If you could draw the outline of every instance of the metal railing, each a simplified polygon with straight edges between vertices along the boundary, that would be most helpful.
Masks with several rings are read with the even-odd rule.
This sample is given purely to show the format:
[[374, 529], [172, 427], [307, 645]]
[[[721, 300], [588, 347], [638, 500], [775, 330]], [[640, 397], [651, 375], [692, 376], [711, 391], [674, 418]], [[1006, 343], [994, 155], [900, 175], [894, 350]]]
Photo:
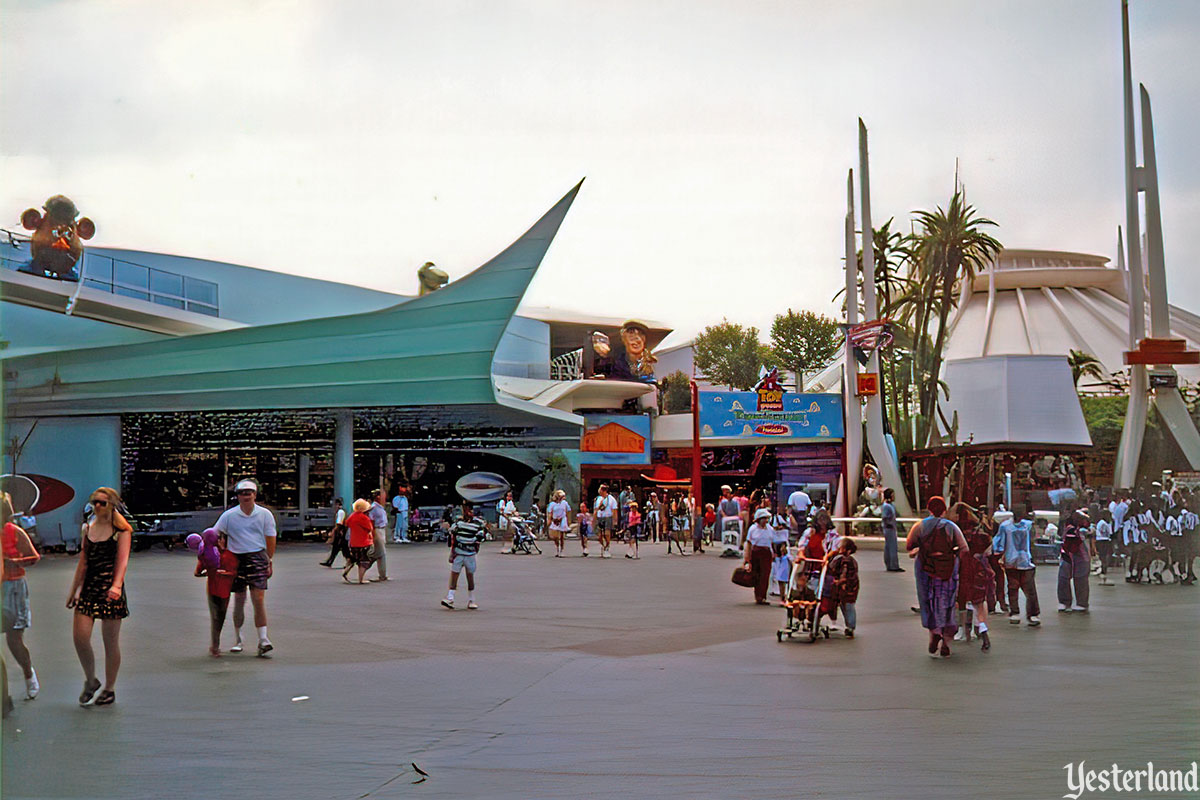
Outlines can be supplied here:
[[[84, 286], [117, 295], [143, 300], [168, 307], [216, 317], [220, 316], [219, 287], [216, 282], [204, 280], [187, 275], [97, 253], [85, 251], [81, 264], [76, 267], [77, 273], [81, 268]], [[10, 247], [0, 257], [0, 268], [28, 272], [28, 237], [4, 229]]]
[[583, 348], [579, 348], [551, 359], [550, 364], [550, 380], [563, 381], [577, 380], [583, 378]]

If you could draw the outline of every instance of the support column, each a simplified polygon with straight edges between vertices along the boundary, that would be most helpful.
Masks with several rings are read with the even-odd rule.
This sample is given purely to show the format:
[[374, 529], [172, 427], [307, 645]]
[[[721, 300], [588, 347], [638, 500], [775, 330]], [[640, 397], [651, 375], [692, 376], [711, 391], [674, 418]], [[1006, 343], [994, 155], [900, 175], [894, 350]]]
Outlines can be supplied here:
[[[1146, 195], [1145, 200], [1147, 239], [1147, 266], [1150, 294], [1151, 336], [1156, 339], [1171, 339], [1169, 308], [1165, 270], [1165, 260], [1154, 134], [1150, 98], [1144, 86], [1140, 86], [1140, 92], [1143, 145], [1143, 187]], [[1200, 435], [1178, 389], [1163, 387], [1155, 390], [1155, 405], [1177, 444], [1193, 470], [1200, 469]], [[1157, 364], [1156, 369], [1175, 373], [1174, 367]]]
[[[881, 485], [896, 489], [895, 506], [900, 516], [912, 516], [912, 509], [907, 499], [899, 466], [893, 458], [893, 449], [886, 437], [883, 418], [882, 377], [880, 365], [880, 352], [877, 347], [869, 355], [867, 370], [880, 376], [880, 392], [867, 397], [865, 410], [867, 442], [876, 465], [880, 471]], [[870, 192], [867, 141], [867, 129], [859, 118], [860, 195], [863, 265], [863, 295], [865, 315], [868, 321], [877, 320], [879, 315], [874, 274], [875, 269], [873, 243], [873, 232], [870, 205]]]
[[[853, 503], [857, 499], [862, 466], [862, 416], [861, 405], [856, 393], [858, 372], [852, 346], [847, 336], [844, 358], [843, 401], [845, 420], [843, 487], [835, 504], [835, 516], [849, 516], [853, 511]], [[845, 231], [846, 317], [848, 325], [856, 325], [858, 321], [857, 262], [856, 256], [853, 193], [853, 169], [848, 172], [847, 195], [847, 211], [845, 219]]]
[[334, 462], [334, 481], [335, 497], [341, 497], [346, 508], [351, 506], [355, 498], [354, 490], [353, 413], [348, 410], [337, 410], [336, 415]]
[[[1128, 9], [1127, 2], [1122, 2], [1124, 143], [1125, 155], [1125, 178], [1127, 267], [1130, 338], [1130, 350], [1136, 349], [1141, 339], [1145, 337], [1145, 294], [1140, 239], [1140, 219], [1138, 197], [1140, 186], [1136, 155]], [[1114, 486], [1131, 488], [1136, 484], [1137, 469], [1143, 443], [1149, 403], [1149, 389], [1145, 366], [1136, 364], [1131, 366], [1130, 396], [1120, 442], [1114, 479]]]
[[310, 477], [311, 457], [307, 454], [301, 454], [298, 458], [298, 508], [303, 521], [309, 507], [309, 499]]

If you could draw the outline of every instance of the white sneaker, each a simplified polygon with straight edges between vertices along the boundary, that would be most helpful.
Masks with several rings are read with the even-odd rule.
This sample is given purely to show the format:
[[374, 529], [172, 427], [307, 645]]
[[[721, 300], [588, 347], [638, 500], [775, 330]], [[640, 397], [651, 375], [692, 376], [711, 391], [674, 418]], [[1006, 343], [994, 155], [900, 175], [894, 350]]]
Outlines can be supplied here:
[[963, 629], [960, 628], [953, 638], [953, 641], [960, 642], [968, 640]]
[[36, 671], [34, 671], [30, 678], [26, 679], [26, 700], [34, 700], [38, 695], [40, 691], [40, 685], [37, 678]]
[[1074, 612], [1079, 612], [1084, 613], [1088, 612], [1088, 608], [1077, 605], [1073, 605], [1070, 610]]
[[473, 599], [468, 602], [467, 608], [470, 610], [475, 610], [479, 608], [478, 603]]
[[1071, 612], [1072, 608], [1060, 603], [1057, 607], [1057, 611], [1060, 613]]
[[441, 605], [449, 609], [454, 609], [454, 601], [448, 597], [441, 599]]
[[1031, 616], [1028, 621], [1029, 626], [1040, 626], [1040, 620], [1038, 616]]

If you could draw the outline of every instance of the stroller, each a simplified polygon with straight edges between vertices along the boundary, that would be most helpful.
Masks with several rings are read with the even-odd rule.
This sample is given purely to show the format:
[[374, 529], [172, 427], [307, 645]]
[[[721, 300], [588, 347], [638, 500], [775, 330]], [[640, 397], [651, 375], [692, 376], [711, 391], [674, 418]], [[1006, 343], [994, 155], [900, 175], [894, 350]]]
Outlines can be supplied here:
[[828, 560], [808, 558], [799, 555], [793, 567], [787, 586], [788, 597], [781, 603], [786, 609], [785, 627], [777, 630], [777, 641], [782, 642], [785, 636], [790, 639], [807, 633], [809, 642], [815, 641], [819, 635], [830, 638], [830, 625], [819, 625], [821, 599], [826, 583]]
[[540, 525], [540, 519], [536, 514], [531, 514], [527, 517], [518, 513], [510, 516], [510, 527], [512, 531], [512, 546], [511, 550], [512, 554], [521, 553], [542, 555], [541, 551], [537, 544], [535, 531]]

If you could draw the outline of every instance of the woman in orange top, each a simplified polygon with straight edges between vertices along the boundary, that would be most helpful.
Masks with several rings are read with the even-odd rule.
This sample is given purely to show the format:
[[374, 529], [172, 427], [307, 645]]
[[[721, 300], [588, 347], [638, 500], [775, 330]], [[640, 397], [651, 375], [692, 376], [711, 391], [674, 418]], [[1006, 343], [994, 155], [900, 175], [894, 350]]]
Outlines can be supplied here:
[[26, 532], [12, 521], [15, 516], [10, 497], [7, 493], [0, 493], [0, 513], [3, 519], [2, 543], [4, 564], [3, 575], [3, 629], [9, 650], [22, 669], [26, 683], [26, 700], [32, 700], [37, 696], [40, 689], [29, 651], [23, 640], [23, 632], [30, 627], [31, 619], [28, 588], [25, 578], [25, 567], [35, 563], [41, 558]]
[[[121, 663], [119, 637], [122, 621], [129, 613], [124, 585], [132, 538], [132, 527], [117, 510], [122, 500], [114, 488], [100, 487], [90, 494], [93, 518], [83, 526], [82, 537], [83, 545], [66, 604], [67, 608], [75, 610], [73, 632], [75, 648], [85, 675], [85, 684], [79, 699], [80, 705], [108, 705], [115, 702], [114, 686]], [[101, 620], [101, 630], [105, 653], [105, 682], [103, 690], [95, 672], [95, 658], [91, 642], [95, 619]]]

